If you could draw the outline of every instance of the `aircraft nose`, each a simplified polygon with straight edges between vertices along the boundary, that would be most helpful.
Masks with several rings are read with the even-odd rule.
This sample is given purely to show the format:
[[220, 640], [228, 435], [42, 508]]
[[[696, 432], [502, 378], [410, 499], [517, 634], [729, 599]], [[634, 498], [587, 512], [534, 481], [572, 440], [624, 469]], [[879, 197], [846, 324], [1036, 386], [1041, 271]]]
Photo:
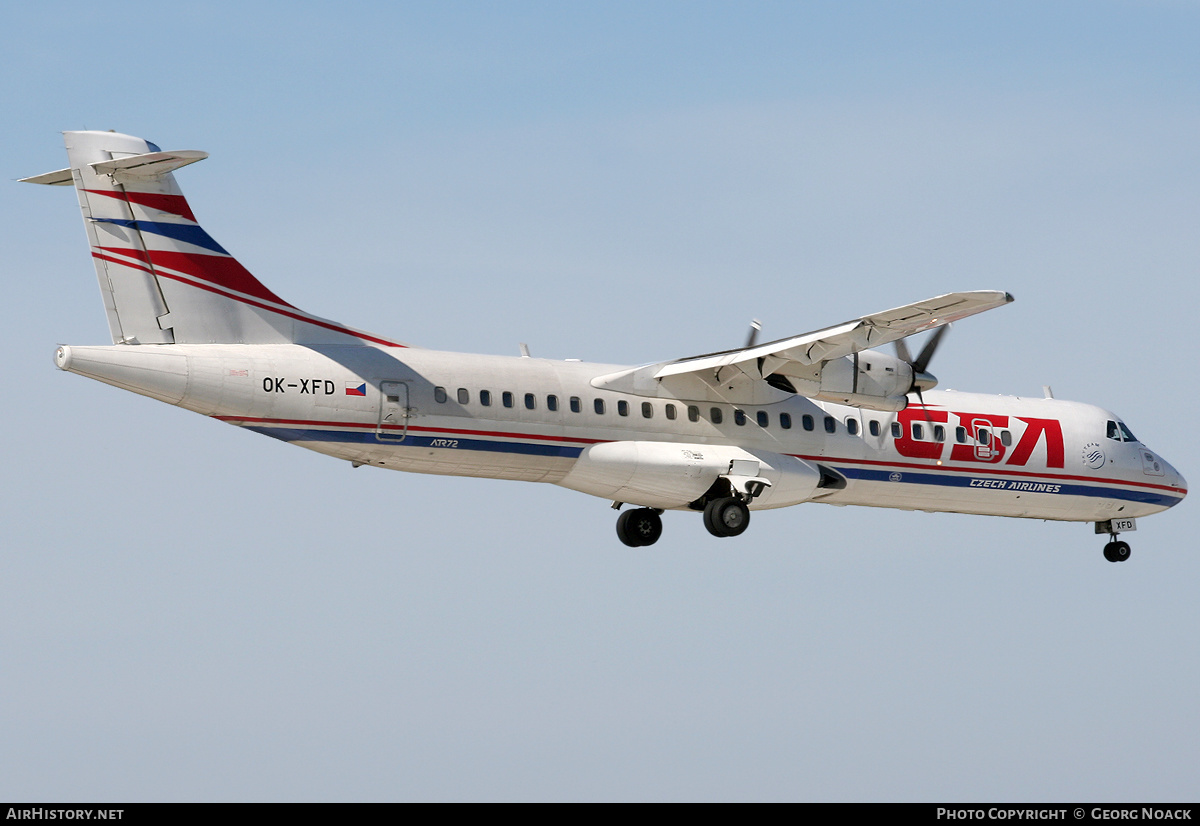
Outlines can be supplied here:
[[1187, 484], [1185, 479], [1180, 472], [1167, 462], [1159, 457], [1163, 465], [1168, 484], [1177, 489], [1179, 498], [1174, 504], [1177, 504], [1185, 498], [1187, 493]]
[[1187, 483], [1183, 476], [1172, 468], [1172, 473], [1173, 471], [1176, 486], [1180, 489], [1182, 496], [1186, 496], [1187, 490]]

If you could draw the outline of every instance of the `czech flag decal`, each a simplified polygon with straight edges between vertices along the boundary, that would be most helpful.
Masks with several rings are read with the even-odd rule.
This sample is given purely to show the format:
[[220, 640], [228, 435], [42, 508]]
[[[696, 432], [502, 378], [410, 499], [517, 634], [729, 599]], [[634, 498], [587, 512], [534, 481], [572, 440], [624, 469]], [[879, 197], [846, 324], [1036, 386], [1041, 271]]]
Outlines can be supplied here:
[[360, 383], [356, 384], [352, 382], [347, 382], [345, 385], [345, 395], [350, 396], [364, 397], [367, 395], [366, 390], [366, 383]]

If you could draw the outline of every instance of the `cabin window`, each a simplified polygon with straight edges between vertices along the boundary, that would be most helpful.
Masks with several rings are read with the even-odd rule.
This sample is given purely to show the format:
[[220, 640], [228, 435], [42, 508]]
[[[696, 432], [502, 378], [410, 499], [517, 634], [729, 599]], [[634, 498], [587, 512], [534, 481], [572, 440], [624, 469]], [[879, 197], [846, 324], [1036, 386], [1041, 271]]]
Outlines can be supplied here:
[[982, 445], [988, 445], [990, 441], [990, 434], [988, 430], [980, 428], [977, 432], [977, 440]]
[[765, 428], [769, 427], [769, 415], [766, 411], [758, 410], [756, 416], [757, 422], [760, 427]]
[[668, 420], [675, 420], [677, 415], [677, 410], [675, 405], [669, 403], [665, 405], [665, 415]]
[[965, 444], [967, 441], [967, 437], [966, 428], [962, 426], [958, 426], [955, 431], [956, 437], [956, 442], [960, 444]]
[[502, 403], [505, 408], [510, 408], [514, 407], [514, 396], [512, 392], [508, 391], [504, 391], [502, 394]]
[[836, 420], [830, 416], [826, 416], [824, 419], [824, 428], [826, 432], [832, 434], [836, 432]]
[[625, 400], [619, 400], [617, 403], [617, 409], [618, 415], [623, 416], [629, 416], [629, 403]]
[[802, 426], [805, 431], [814, 431], [814, 420], [812, 416], [808, 414], [804, 414], [802, 417]]
[[924, 429], [922, 424], [913, 422], [911, 426], [912, 438], [915, 440], [920, 441], [924, 439]]
[[744, 411], [740, 409], [734, 409], [734, 421], [737, 426], [744, 426], [746, 422], [746, 416]]
[[1007, 447], [1012, 445], [1012, 436], [1011, 431], [1005, 430], [1000, 432], [1000, 439], [1003, 445]]
[[594, 400], [594, 410], [596, 414], [603, 415], [605, 412], [605, 403], [603, 399], [598, 398]]
[[846, 426], [847, 430], [850, 435], [857, 435], [859, 428], [859, 422], [855, 419], [847, 419]]
[[556, 395], [551, 394], [546, 397], [546, 406], [549, 411], [556, 412], [559, 407], [559, 401]]
[[723, 415], [721, 409], [717, 407], [712, 407], [710, 411], [711, 421], [715, 424], [721, 424], [723, 420]]
[[891, 433], [892, 437], [898, 439], [902, 437], [902, 425], [898, 422], [892, 422], [890, 428]]
[[881, 432], [880, 422], [877, 420], [870, 420], [868, 426], [869, 431], [871, 436], [877, 437], [880, 436]]
[[653, 405], [649, 402], [643, 402], [641, 405], [641, 411], [644, 418], [648, 419], [652, 418], [653, 414]]
[[482, 406], [490, 406], [492, 401], [491, 396], [491, 391], [487, 390], [481, 390], [479, 393], [479, 401]]
[[946, 435], [944, 426], [937, 424], [933, 426], [933, 433], [934, 441], [940, 443], [945, 441]]
[[434, 397], [436, 402], [441, 403], [445, 403], [447, 400], [447, 393], [445, 388], [440, 386], [434, 387]]
[[779, 424], [782, 429], [791, 429], [792, 425], [792, 420], [789, 413], [784, 412], [779, 414]]
[[457, 399], [459, 403], [465, 405], [469, 403], [470, 397], [469, 389], [464, 388], [459, 388], [457, 391]]
[[687, 409], [689, 422], [698, 422], [700, 419], [700, 411], [698, 407], [690, 404]]
[[536, 408], [536, 396], [532, 393], [526, 393], [524, 396], [524, 405], [526, 409], [533, 410]]
[[581, 399], [576, 396], [571, 396], [569, 402], [571, 413], [580, 413], [582, 408]]

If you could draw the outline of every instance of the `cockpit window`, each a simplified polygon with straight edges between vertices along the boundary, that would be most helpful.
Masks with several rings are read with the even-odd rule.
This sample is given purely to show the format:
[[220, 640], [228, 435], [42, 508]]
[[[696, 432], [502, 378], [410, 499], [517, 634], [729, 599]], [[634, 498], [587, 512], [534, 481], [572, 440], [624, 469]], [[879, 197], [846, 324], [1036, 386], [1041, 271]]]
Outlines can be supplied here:
[[1108, 420], [1106, 437], [1115, 441], [1137, 442], [1137, 439], [1123, 422]]

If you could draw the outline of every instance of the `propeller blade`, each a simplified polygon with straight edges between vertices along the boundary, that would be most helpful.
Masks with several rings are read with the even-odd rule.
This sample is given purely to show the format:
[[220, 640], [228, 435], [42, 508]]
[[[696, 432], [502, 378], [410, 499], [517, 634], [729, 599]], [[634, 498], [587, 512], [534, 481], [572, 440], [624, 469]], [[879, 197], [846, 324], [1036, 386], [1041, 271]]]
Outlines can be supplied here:
[[951, 325], [944, 325], [936, 330], [922, 349], [915, 362], [910, 362], [915, 372], [922, 373], [926, 372], [928, 365], [936, 351], [942, 338]]

